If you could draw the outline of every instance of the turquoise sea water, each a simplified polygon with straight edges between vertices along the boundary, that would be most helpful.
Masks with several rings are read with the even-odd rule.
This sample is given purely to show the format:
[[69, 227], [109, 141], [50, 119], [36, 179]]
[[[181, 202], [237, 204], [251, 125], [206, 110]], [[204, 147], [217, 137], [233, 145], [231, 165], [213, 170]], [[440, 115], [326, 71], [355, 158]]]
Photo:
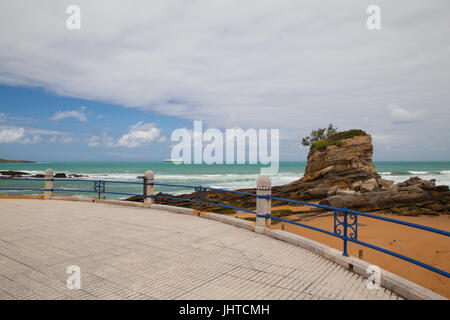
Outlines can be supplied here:
[[[0, 164], [0, 170], [11, 170], [22, 171], [32, 174], [43, 173], [47, 168], [51, 168], [56, 172], [63, 172], [67, 174], [81, 174], [87, 176], [80, 179], [89, 179], [115, 181], [143, 181], [137, 176], [142, 176], [146, 170], [151, 169], [155, 174], [155, 182], [170, 184], [200, 185], [205, 186], [232, 189], [254, 187], [261, 168], [257, 165], [188, 165], [165, 162], [38, 162], [32, 163], [8, 164], [4, 163]], [[398, 182], [406, 180], [414, 175], [424, 179], [436, 179], [437, 183], [450, 186], [450, 161], [445, 162], [374, 162], [378, 173], [384, 178], [394, 180]], [[282, 185], [298, 179], [302, 176], [307, 162], [280, 162], [279, 171], [276, 175], [271, 176], [273, 185]], [[93, 182], [75, 182], [59, 181], [55, 183], [55, 188], [64, 189], [93, 190]], [[128, 185], [107, 183], [107, 191], [139, 194], [143, 191], [140, 185]], [[31, 186], [42, 189], [43, 182], [10, 181], [0, 180], [0, 187], [22, 187]], [[176, 193], [192, 192], [190, 188], [157, 187], [156, 191]], [[93, 196], [89, 193], [79, 192], [60, 192], [57, 194], [88, 196]], [[125, 196], [110, 194], [107, 198], [120, 198]], [[23, 193], [41, 193], [31, 191]], [[5, 190], [0, 190], [0, 193], [5, 193]]]

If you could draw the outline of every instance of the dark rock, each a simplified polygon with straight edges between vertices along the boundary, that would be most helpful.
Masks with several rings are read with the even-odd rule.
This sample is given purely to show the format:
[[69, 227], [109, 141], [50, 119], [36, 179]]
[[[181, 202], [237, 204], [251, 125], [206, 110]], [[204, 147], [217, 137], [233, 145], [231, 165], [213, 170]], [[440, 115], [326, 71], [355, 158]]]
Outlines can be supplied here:
[[393, 207], [392, 209], [391, 207], [391, 212], [397, 214], [405, 213], [409, 211], [409, 207]]
[[34, 163], [33, 161], [19, 160], [14, 160], [0, 159], [0, 163]]
[[433, 210], [426, 208], [421, 208], [417, 210], [414, 210], [415, 213], [425, 215], [439, 215], [439, 213]]
[[450, 195], [448, 190], [443, 192], [435, 192], [438, 187], [430, 188], [431, 184], [427, 181], [416, 178], [412, 178], [404, 182], [397, 184], [396, 188], [375, 192], [369, 192], [353, 195], [337, 195], [321, 200], [319, 204], [338, 207], [345, 207], [355, 209], [363, 208], [367, 211], [389, 210], [397, 214], [405, 208], [410, 208], [410, 210], [421, 214], [430, 214], [434, 215], [440, 212], [448, 213], [448, 207], [446, 204]]
[[432, 199], [427, 200], [418, 202], [415, 203], [416, 206], [421, 207], [425, 207], [434, 203], [435, 201]]
[[[402, 188], [414, 186], [416, 186], [422, 189], [426, 189], [431, 190], [436, 188], [436, 187], [432, 182], [425, 180], [423, 180], [416, 176], [417, 177], [413, 177], [403, 182], [397, 184], [397, 187]], [[446, 187], [448, 191], [448, 187], [447, 186], [443, 186]]]
[[446, 205], [442, 205], [437, 203], [434, 203], [426, 207], [426, 209], [429, 209], [436, 212], [440, 212], [444, 211], [446, 207], [444, 206]]
[[313, 198], [319, 198], [326, 197], [328, 192], [328, 188], [324, 187], [319, 187], [315, 188], [308, 190], [309, 195]]
[[137, 195], [130, 197], [124, 200], [128, 201], [139, 202], [143, 202], [143, 196], [140, 196]]
[[68, 176], [64, 173], [56, 173], [54, 176], [54, 178], [65, 178]]
[[24, 172], [8, 170], [9, 171], [0, 171], [0, 174], [3, 175], [13, 177], [21, 177], [25, 175], [25, 176], [29, 175], [28, 173]]
[[338, 186], [334, 186], [330, 188], [327, 193], [327, 197], [333, 196], [337, 194], [336, 193], [339, 188]]
[[67, 177], [72, 178], [87, 177], [85, 175], [75, 174], [69, 174], [70, 175]]

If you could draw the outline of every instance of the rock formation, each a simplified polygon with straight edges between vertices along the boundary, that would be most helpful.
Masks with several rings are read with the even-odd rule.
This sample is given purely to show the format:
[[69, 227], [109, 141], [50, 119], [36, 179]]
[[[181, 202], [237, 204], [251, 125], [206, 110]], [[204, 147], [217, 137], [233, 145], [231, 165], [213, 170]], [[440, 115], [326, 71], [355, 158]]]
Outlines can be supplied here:
[[356, 136], [346, 139], [340, 141], [334, 145], [329, 145], [323, 150], [311, 148], [307, 160], [307, 165], [304, 175], [300, 182], [310, 182], [315, 181], [321, 185], [325, 185], [332, 187], [336, 185], [341, 189], [350, 188], [353, 183], [360, 182], [373, 178], [378, 179], [380, 178], [376, 171], [372, 161], [373, 148], [371, 141], [371, 136], [364, 133], [362, 135]]
[[384, 211], [412, 215], [425, 214], [429, 215], [450, 214], [450, 192], [448, 186], [437, 186], [431, 181], [423, 180], [417, 177], [413, 177], [408, 180], [391, 186], [387, 189], [379, 191], [372, 191], [364, 193], [357, 193], [350, 195], [339, 195], [332, 196], [320, 201], [320, 204], [338, 207], [345, 207], [362, 211]]
[[351, 195], [357, 192], [366, 192], [375, 191], [389, 187], [394, 182], [392, 181], [380, 178], [372, 162], [373, 148], [371, 141], [371, 136], [360, 130], [348, 130], [350, 131], [341, 132], [333, 136], [315, 143], [311, 148], [307, 158], [307, 165], [304, 176], [300, 180], [284, 186], [282, 186], [284, 193], [295, 190], [288, 195], [307, 200], [318, 200], [338, 194], [341, 195]]

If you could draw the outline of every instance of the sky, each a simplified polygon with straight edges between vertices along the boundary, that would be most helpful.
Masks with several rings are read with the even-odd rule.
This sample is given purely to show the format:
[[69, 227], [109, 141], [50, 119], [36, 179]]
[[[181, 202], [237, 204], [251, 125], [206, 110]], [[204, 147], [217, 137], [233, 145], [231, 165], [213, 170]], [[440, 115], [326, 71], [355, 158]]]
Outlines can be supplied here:
[[[427, 1], [287, 1], [235, 0], [159, 1], [29, 1], [17, 0], [0, 2], [0, 158], [36, 160], [157, 161], [171, 156], [171, 133], [178, 128], [192, 129], [194, 120], [201, 120], [206, 128], [280, 129], [280, 160], [305, 162], [308, 150], [299, 143], [312, 130], [333, 123], [341, 130], [362, 129], [373, 136], [374, 160], [450, 161], [450, 89], [450, 1]], [[381, 30], [369, 30], [366, 25], [368, 5], [380, 6]], [[67, 29], [67, 6], [77, 4], [81, 11], [81, 29]]]

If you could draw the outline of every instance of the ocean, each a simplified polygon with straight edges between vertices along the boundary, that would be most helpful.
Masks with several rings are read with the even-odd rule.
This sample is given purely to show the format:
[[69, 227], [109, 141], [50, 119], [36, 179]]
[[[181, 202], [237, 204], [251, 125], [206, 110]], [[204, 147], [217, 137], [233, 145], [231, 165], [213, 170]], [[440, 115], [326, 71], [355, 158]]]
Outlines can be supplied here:
[[[115, 181], [143, 181], [137, 176], [142, 176], [146, 170], [153, 170], [155, 174], [155, 183], [179, 184], [230, 189], [251, 188], [255, 186], [260, 169], [259, 165], [194, 165], [176, 164], [168, 162], [37, 162], [35, 163], [0, 163], [0, 170], [9, 170], [22, 171], [31, 174], [41, 174], [48, 168], [52, 168], [55, 173], [78, 174], [85, 175], [84, 179]], [[397, 183], [415, 176], [428, 180], [435, 179], [437, 184], [450, 186], [450, 161], [444, 162], [374, 162], [377, 171], [383, 178], [393, 180]], [[273, 185], [280, 185], [289, 183], [302, 177], [307, 162], [280, 162], [278, 174], [271, 176]], [[79, 191], [64, 191], [56, 193], [60, 195], [93, 196], [88, 192], [82, 190], [93, 191], [93, 182], [79, 182], [57, 181], [54, 186], [60, 190], [75, 189]], [[142, 194], [142, 186], [112, 183], [106, 182], [106, 191], [113, 192], [122, 192], [132, 194]], [[9, 181], [0, 179], [0, 189], [5, 187], [30, 188], [42, 188], [43, 181]], [[192, 189], [183, 187], [179, 188], [157, 186], [154, 190], [176, 194], [192, 192]], [[30, 191], [17, 190], [0, 190], [0, 193], [14, 193], [38, 194], [42, 192]], [[106, 198], [124, 198], [124, 195], [106, 194]]]

